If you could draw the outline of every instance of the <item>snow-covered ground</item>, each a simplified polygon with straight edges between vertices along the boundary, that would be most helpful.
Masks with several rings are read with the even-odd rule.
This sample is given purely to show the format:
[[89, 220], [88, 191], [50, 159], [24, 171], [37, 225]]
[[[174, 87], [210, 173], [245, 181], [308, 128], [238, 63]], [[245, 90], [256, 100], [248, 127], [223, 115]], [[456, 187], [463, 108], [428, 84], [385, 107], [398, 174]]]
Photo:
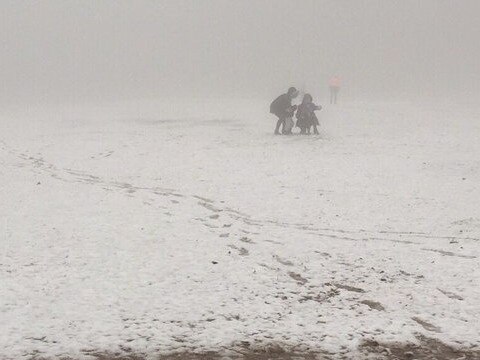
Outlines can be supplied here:
[[274, 120], [268, 112], [268, 104], [248, 101], [211, 100], [200, 102], [134, 102], [110, 107], [35, 109], [1, 115], [0, 129], [0, 359], [70, 356], [80, 358], [97, 351], [129, 351], [149, 355], [186, 351], [229, 350], [240, 344], [255, 346], [276, 344], [301, 350], [311, 348], [354, 358], [359, 345], [365, 340], [415, 342], [419, 333], [459, 348], [480, 348], [480, 110], [403, 104], [355, 104], [328, 106], [319, 114], [322, 130], [321, 137], [273, 136]]

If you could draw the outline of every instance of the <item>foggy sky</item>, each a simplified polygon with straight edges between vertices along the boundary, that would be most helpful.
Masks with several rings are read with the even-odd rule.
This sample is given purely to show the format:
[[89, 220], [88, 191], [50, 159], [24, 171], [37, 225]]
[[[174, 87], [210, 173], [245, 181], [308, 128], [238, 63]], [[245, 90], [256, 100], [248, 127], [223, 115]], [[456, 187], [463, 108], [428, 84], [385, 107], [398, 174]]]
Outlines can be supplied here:
[[200, 0], [1, 0], [0, 7], [0, 101], [40, 101], [137, 97], [186, 96], [273, 96], [292, 84], [316, 93], [322, 93], [330, 76], [336, 74], [341, 77], [343, 84], [342, 94], [355, 98], [374, 96], [394, 99], [403, 96], [452, 96], [480, 93], [480, 19], [480, 3], [476, 0]]

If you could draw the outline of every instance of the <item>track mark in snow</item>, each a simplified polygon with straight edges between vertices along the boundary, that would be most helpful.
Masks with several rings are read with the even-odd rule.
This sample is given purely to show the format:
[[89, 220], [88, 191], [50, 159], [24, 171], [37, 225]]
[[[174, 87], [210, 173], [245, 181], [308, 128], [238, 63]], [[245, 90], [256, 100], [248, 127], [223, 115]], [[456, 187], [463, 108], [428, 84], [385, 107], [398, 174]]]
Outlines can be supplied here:
[[[10, 148], [2, 140], [3, 146], [3, 150], [23, 160], [31, 163], [34, 167], [42, 170], [49, 174], [52, 178], [66, 182], [80, 182], [95, 185], [99, 185], [108, 192], [112, 188], [127, 189], [127, 197], [138, 191], [147, 191], [160, 196], [171, 196], [181, 198], [194, 198], [201, 201], [199, 205], [215, 213], [223, 212], [235, 220], [241, 221], [246, 225], [258, 227], [263, 227], [267, 225], [300, 230], [309, 230], [313, 235], [347, 241], [387, 241], [396, 243], [413, 244], [420, 244], [417, 242], [407, 240], [372, 237], [367, 237], [359, 238], [343, 236], [337, 234], [387, 234], [403, 236], [409, 236], [421, 238], [468, 240], [480, 241], [480, 238], [435, 235], [418, 232], [386, 231], [382, 230], [376, 232], [363, 229], [355, 230], [328, 228], [316, 228], [309, 224], [290, 223], [270, 220], [260, 220], [252, 219], [249, 215], [228, 207], [219, 207], [213, 205], [213, 200], [197, 195], [186, 196], [176, 192], [172, 189], [153, 187], [145, 187], [135, 186], [125, 182], [111, 181], [77, 170], [65, 168], [66, 169], [58, 168], [54, 165], [45, 161], [41, 156], [30, 156]], [[456, 256], [474, 259], [475, 256], [462, 255], [434, 250], [424, 249], [430, 251], [436, 251], [447, 256]], [[64, 175], [71, 175], [77, 178], [71, 179]]]
[[214, 201], [210, 199], [196, 195], [193, 195], [193, 197], [197, 199], [203, 201], [201, 202], [210, 203], [214, 203]]
[[243, 256], [247, 256], [249, 255], [249, 251], [246, 248], [242, 247], [240, 248], [234, 245], [228, 245], [228, 247], [238, 251], [238, 255]]
[[[326, 231], [335, 233], [346, 234], [378, 234], [411, 237], [427, 239], [446, 239], [467, 240], [480, 241], [480, 238], [470, 237], [463, 236], [463, 237], [447, 235], [440, 235], [430, 234], [422, 232], [402, 231], [390, 231], [384, 230], [374, 231], [363, 229], [353, 230], [333, 228], [320, 228], [314, 227], [310, 225], [297, 226], [298, 229], [315, 232], [321, 232]], [[377, 240], [385, 240], [390, 241], [393, 239], [381, 238], [377, 238]], [[350, 239], [349, 237], [344, 239]], [[404, 242], [408, 243], [407, 241]]]
[[279, 245], [284, 245], [284, 243], [273, 240], [270, 240], [268, 239], [263, 241]]
[[256, 243], [247, 237], [243, 237], [239, 239], [241, 241], [245, 243], [251, 244], [255, 244]]
[[446, 291], [439, 288], [437, 288], [439, 291], [448, 297], [452, 299], [457, 300], [463, 301], [464, 300], [463, 297], [452, 292]]
[[421, 250], [435, 252], [441, 254], [441, 255], [457, 257], [470, 259], [474, 259], [478, 258], [476, 256], [459, 254], [448, 251], [447, 251], [436, 249], [421, 248], [423, 249]]
[[372, 309], [380, 311], [385, 311], [385, 310], [384, 306], [380, 303], [375, 301], [368, 300], [364, 300], [359, 303], [369, 306]]
[[327, 301], [332, 298], [340, 294], [339, 290], [334, 288], [330, 290], [326, 293], [322, 294], [318, 294], [314, 296], [312, 295], [306, 295], [299, 299], [299, 302], [302, 303], [306, 301], [314, 301], [320, 303]]
[[[184, 195], [176, 193], [173, 189], [154, 187], [145, 187], [135, 186], [127, 182], [111, 181], [89, 174], [85, 172], [68, 168], [58, 168], [54, 165], [45, 161], [42, 157], [35, 157], [20, 153], [14, 150], [9, 150], [9, 153], [21, 159], [30, 163], [36, 168], [40, 169], [55, 179], [70, 183], [75, 182], [85, 183], [93, 185], [100, 185], [105, 189], [110, 191], [111, 188], [124, 189], [128, 190], [131, 193], [142, 190], [151, 192], [157, 195], [166, 196], [172, 196], [180, 198], [184, 198]], [[75, 177], [72, 180], [71, 176]]]
[[421, 243], [414, 241], [409, 240], [391, 239], [381, 238], [373, 237], [372, 237], [368, 239], [370, 240], [383, 241], [387, 241], [395, 243], [410, 244], [421, 244]]
[[426, 330], [428, 331], [440, 333], [441, 331], [441, 329], [434, 325], [428, 322], [417, 317], [412, 317], [412, 321], [413, 320], [419, 324]]
[[288, 272], [288, 275], [298, 283], [302, 285], [306, 284], [308, 281], [307, 279], [303, 277], [299, 274], [294, 272]]
[[[353, 292], [361, 293], [365, 293], [366, 291], [363, 289], [347, 285], [340, 284], [336, 283], [333, 283], [332, 285], [340, 289], [341, 289]], [[329, 285], [328, 283], [327, 285]]]
[[99, 181], [101, 180], [101, 178], [97, 176], [91, 175], [87, 173], [80, 171], [69, 169], [68, 168], [64, 170], [71, 175], [77, 175], [75, 176], [83, 177], [94, 180]]
[[229, 208], [226, 208], [225, 211], [230, 212], [228, 213], [239, 215], [237, 216], [249, 218], [250, 216], [247, 214], [240, 212], [240, 211]]
[[315, 250], [314, 252], [323, 256], [330, 258], [331, 256], [330, 254], [326, 252], [322, 252]]
[[292, 266], [294, 265], [293, 262], [292, 262], [288, 260], [283, 259], [277, 255], [273, 255], [273, 257], [275, 260], [283, 265], [288, 266]]
[[218, 208], [207, 202], [198, 202], [198, 206], [199, 205], [205, 208], [210, 211], [218, 213], [223, 211], [222, 209]]
[[265, 264], [263, 263], [258, 263], [258, 265], [267, 269], [270, 270], [278, 272], [280, 270], [278, 269], [273, 267]]

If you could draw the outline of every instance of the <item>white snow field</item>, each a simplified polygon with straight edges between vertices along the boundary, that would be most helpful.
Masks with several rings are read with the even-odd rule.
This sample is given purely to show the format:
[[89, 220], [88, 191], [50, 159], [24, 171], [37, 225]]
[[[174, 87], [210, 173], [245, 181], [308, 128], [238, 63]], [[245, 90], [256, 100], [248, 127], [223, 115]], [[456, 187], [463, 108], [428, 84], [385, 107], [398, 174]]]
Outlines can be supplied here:
[[268, 112], [268, 102], [212, 100], [206, 101], [140, 101], [110, 107], [30, 109], [2, 114], [0, 121], [0, 359], [64, 358], [85, 359], [98, 352], [139, 354], [147, 358], [169, 353], [217, 351], [230, 355], [242, 346], [262, 347], [274, 344], [297, 351], [320, 350], [332, 358], [360, 359], [360, 345], [366, 341], [418, 343], [420, 337], [435, 339], [453, 347], [478, 351], [480, 340], [480, 108], [401, 104], [343, 104], [320, 111], [321, 137], [273, 136], [274, 119]]

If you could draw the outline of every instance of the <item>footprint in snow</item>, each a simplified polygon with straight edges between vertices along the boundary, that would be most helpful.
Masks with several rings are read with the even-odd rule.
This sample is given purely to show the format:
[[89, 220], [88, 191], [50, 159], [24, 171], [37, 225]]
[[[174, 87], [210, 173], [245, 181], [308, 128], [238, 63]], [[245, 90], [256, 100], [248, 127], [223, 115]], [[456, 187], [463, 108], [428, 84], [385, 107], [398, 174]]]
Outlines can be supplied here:
[[246, 256], [249, 255], [249, 251], [245, 248], [242, 247], [240, 248], [234, 245], [229, 245], [227, 246], [238, 251], [238, 255], [242, 256]]
[[288, 260], [283, 259], [277, 255], [273, 255], [273, 258], [278, 262], [283, 265], [288, 266], [293, 266], [294, 264], [294, 263]]
[[306, 284], [308, 281], [307, 279], [303, 277], [299, 274], [294, 272], [289, 272], [288, 275], [298, 283], [302, 285]]
[[385, 310], [384, 306], [380, 303], [375, 301], [368, 300], [364, 300], [359, 303], [369, 306], [372, 309], [380, 311], [385, 311]]

